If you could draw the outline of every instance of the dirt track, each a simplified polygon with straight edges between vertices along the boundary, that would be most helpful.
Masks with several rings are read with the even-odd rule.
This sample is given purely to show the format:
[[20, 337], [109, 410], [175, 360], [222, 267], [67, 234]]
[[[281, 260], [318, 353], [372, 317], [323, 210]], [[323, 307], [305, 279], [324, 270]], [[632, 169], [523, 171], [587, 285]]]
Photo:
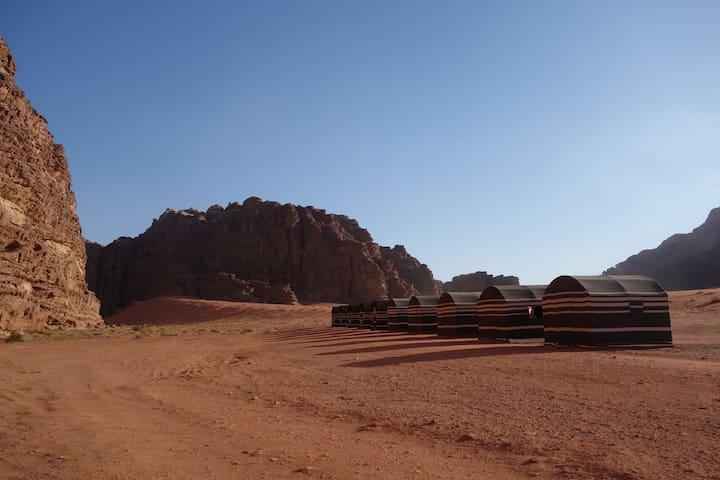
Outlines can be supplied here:
[[720, 479], [720, 300], [718, 290], [673, 294], [673, 323], [677, 348], [640, 351], [597, 351], [499, 344], [328, 328], [327, 307], [255, 306], [173, 299], [146, 303], [122, 314], [143, 324], [165, 312], [212, 321], [207, 333], [164, 336], [52, 340], [0, 345], [0, 479], [69, 479], [398, 478], [487, 478]]

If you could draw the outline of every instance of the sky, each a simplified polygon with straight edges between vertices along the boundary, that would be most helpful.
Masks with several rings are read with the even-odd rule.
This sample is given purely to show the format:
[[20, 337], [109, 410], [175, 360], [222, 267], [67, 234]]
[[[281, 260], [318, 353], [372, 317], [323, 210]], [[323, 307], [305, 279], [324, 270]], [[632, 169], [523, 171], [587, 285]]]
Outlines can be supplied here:
[[475, 271], [518, 276], [523, 284], [545, 284], [561, 274], [598, 274], [642, 249], [653, 248], [671, 234], [690, 232], [720, 200], [720, 1], [564, 0], [442, 0], [82, 1], [3, 0], [0, 29], [19, 66], [14, 80], [48, 122], [56, 142], [65, 146], [84, 237], [102, 243], [142, 233], [165, 209], [206, 208], [255, 196], [283, 203], [310, 205], [354, 218], [382, 245], [402, 244], [441, 280]]

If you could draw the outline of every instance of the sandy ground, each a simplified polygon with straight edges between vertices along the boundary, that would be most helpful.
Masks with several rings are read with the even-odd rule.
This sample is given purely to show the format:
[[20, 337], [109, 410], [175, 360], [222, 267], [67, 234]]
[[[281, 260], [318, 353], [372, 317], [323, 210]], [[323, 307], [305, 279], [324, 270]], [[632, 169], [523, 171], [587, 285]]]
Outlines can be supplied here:
[[264, 478], [387, 479], [720, 479], [720, 290], [672, 293], [672, 317], [676, 348], [644, 350], [590, 350], [441, 339], [432, 336], [383, 333], [329, 327], [329, 306], [274, 306], [166, 298], [143, 302], [111, 319], [119, 323], [168, 325], [157, 331], [128, 326], [107, 338], [50, 339], [0, 345], [0, 479], [260, 479]]

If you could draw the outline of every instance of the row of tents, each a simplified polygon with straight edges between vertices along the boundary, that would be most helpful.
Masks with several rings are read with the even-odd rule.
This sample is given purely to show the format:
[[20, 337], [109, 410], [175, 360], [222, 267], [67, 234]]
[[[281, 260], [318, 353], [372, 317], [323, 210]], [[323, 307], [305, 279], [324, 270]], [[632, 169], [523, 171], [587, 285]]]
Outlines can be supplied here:
[[441, 295], [423, 295], [336, 306], [332, 308], [332, 325], [336, 327], [350, 327], [411, 333], [436, 334], [441, 337], [467, 337], [504, 340], [516, 343], [537, 342], [566, 345], [599, 346], [655, 346], [672, 345], [668, 294], [652, 277], [601, 275], [597, 276], [559, 276], [548, 285], [516, 286], [489, 286], [481, 292], [446, 292]]

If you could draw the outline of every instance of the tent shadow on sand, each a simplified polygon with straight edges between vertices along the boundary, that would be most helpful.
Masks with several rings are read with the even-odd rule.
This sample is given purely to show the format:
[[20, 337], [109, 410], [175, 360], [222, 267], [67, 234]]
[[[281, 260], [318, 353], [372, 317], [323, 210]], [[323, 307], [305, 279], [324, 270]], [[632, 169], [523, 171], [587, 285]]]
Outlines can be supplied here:
[[401, 342], [410, 345], [439, 338], [435, 335], [430, 335], [416, 336], [399, 334], [397, 337], [367, 337], [355, 340], [330, 343], [306, 342], [304, 343], [314, 343], [314, 345], [307, 345], [308, 348], [348, 347], [353, 345], [376, 344], [385, 344], [390, 341], [395, 342]]
[[469, 340], [451, 341], [437, 341], [419, 342], [389, 345], [384, 345], [367, 347], [350, 349], [328, 352], [319, 353], [319, 355], [324, 356], [350, 354], [368, 353], [418, 348], [445, 347], [472, 345], [478, 345], [479, 341], [476, 339], [467, 339]]
[[546, 353], [579, 351], [582, 349], [567, 347], [569, 348], [561, 348], [538, 345], [529, 346], [525, 345], [505, 345], [496, 346], [484, 346], [476, 348], [472, 348], [455, 350], [448, 350], [437, 352], [429, 352], [406, 355], [386, 357], [369, 360], [351, 362], [341, 365], [345, 367], [366, 368], [403, 364], [401, 363], [416, 363], [486, 357], [493, 356], [497, 356], [527, 354], [541, 354]]

